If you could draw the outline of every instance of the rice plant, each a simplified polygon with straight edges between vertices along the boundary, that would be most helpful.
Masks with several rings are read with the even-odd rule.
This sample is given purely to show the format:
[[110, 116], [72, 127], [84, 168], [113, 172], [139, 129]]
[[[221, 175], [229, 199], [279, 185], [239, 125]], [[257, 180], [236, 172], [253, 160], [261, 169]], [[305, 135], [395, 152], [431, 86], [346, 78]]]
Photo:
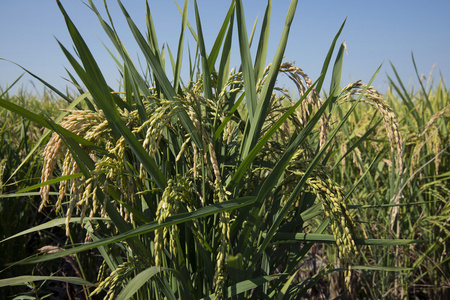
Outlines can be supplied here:
[[[74, 44], [75, 55], [60, 43], [61, 48], [76, 74], [68, 74], [81, 95], [73, 98], [56, 91], [68, 103], [56, 120], [1, 98], [0, 105], [53, 132], [42, 152], [44, 159], [40, 183], [20, 191], [40, 190], [40, 212], [51, 206], [61, 217], [3, 239], [4, 243], [29, 233], [59, 226], [64, 226], [67, 243], [22, 260], [17, 264], [37, 264], [61, 258], [71, 258], [78, 275], [64, 278], [55, 276], [18, 276], [0, 280], [0, 287], [45, 280], [57, 280], [82, 286], [85, 298], [124, 299], [249, 299], [297, 299], [302, 297], [331, 296], [312, 288], [336, 274], [341, 274], [343, 283], [332, 290], [339, 295], [356, 296], [359, 292], [355, 287], [356, 270], [369, 270], [414, 272], [409, 263], [388, 260], [379, 265], [364, 259], [381, 246], [396, 246], [416, 244], [417, 235], [400, 236], [403, 192], [407, 171], [402, 126], [393, 110], [395, 104], [387, 101], [367, 83], [356, 82], [340, 89], [344, 45], [337, 46], [345, 21], [334, 38], [324, 62], [321, 75], [314, 83], [298, 66], [282, 61], [298, 1], [291, 1], [276, 54], [267, 66], [268, 31], [272, 1], [268, 1], [254, 59], [250, 51], [252, 38], [248, 36], [242, 1], [232, 1], [211, 51], [207, 54], [198, 5], [194, 0], [196, 32], [188, 21], [188, 1], [180, 8], [182, 25], [176, 56], [158, 44], [149, 4], [146, 2], [146, 33], [141, 32], [122, 3], [117, 1], [149, 69], [140, 73], [121, 40], [109, 15], [106, 20], [91, 0], [88, 4], [112, 43], [121, 77], [121, 91], [114, 91], [108, 86], [93, 56], [63, 6], [57, 1]], [[373, 230], [364, 225], [365, 219], [346, 204], [351, 200], [358, 204], [368, 190], [361, 187], [373, 186], [379, 176], [386, 185], [375, 189], [377, 200], [388, 198], [393, 209], [390, 213], [392, 228], [383, 228], [384, 235], [372, 236]], [[196, 42], [196, 50], [189, 58], [189, 80], [181, 79], [182, 55], [187, 28]], [[348, 122], [359, 118], [361, 104], [373, 107], [381, 120], [367, 126]], [[287, 76], [297, 88], [295, 99], [276, 85], [278, 76]], [[241, 66], [232, 70], [230, 60], [233, 37], [237, 35]], [[382, 121], [383, 127], [375, 148], [361, 156], [364, 146]], [[329, 94], [323, 98], [319, 95], [336, 49]], [[97, 276], [86, 270], [86, 265], [95, 259], [85, 251], [94, 251], [101, 263], [96, 266]], [[173, 78], [165, 72], [165, 51], [169, 52]], [[346, 162], [352, 158], [357, 161], [358, 177]], [[319, 263], [314, 255], [317, 251], [327, 251]], [[368, 166], [364, 162], [369, 157], [374, 161]], [[387, 237], [391, 231], [398, 234]]]
[[[390, 297], [394, 298], [425, 297], [445, 300], [449, 282], [446, 275], [449, 265], [442, 254], [448, 246], [448, 222], [447, 211], [449, 195], [448, 184], [448, 93], [441, 77], [437, 86], [430, 81], [426, 90], [422, 79], [419, 75], [420, 91], [407, 90], [392, 64], [396, 81], [389, 77], [390, 89], [385, 96], [378, 93], [370, 93], [363, 101], [367, 104], [358, 106], [336, 140], [338, 152], [334, 161], [333, 179], [341, 185], [346, 186], [358, 181], [362, 183], [355, 186], [349, 207], [351, 212], [354, 208], [365, 222], [361, 224], [366, 238], [401, 238], [421, 240], [425, 242], [414, 246], [386, 248], [368, 247], [362, 252], [361, 261], [384, 265], [405, 266], [413, 266], [412, 270], [402, 273], [396, 273], [381, 271], [367, 271], [359, 273], [359, 284], [364, 294], [374, 298]], [[351, 104], [342, 102], [339, 106], [339, 110], [346, 109]], [[359, 94], [358, 87], [347, 92], [351, 95]]]

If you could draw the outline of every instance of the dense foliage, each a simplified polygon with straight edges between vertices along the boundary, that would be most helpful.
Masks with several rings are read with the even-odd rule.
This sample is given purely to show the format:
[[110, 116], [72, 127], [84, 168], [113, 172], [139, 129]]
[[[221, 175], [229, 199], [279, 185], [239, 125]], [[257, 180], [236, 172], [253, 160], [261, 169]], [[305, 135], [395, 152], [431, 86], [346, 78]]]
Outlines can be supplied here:
[[[242, 1], [232, 1], [211, 51], [207, 54], [196, 0], [195, 11], [196, 33], [188, 22], [188, 0], [181, 11], [182, 27], [176, 56], [158, 44], [150, 9], [146, 4], [147, 33], [142, 34], [119, 0], [119, 4], [149, 68], [141, 75], [118, 36], [111, 17], [106, 22], [90, 0], [89, 4], [114, 46], [122, 84], [120, 91], [113, 91], [107, 84], [91, 52], [63, 7], [58, 2], [74, 44], [76, 56], [61, 44], [61, 48], [76, 74], [68, 73], [79, 93], [76, 97], [52, 90], [62, 100], [42, 99], [45, 108], [29, 95], [9, 96], [7, 90], [1, 94], [2, 145], [0, 214], [2, 223], [0, 287], [11, 297], [21, 294], [40, 299], [50, 295], [61, 298], [150, 299], [282, 299], [347, 297], [364, 298], [446, 297], [449, 268], [446, 250], [449, 245], [449, 94], [442, 80], [436, 85], [420, 78], [420, 91], [407, 90], [393, 68], [395, 76], [386, 95], [359, 81], [341, 88], [341, 74], [345, 45], [336, 46], [344, 24], [337, 33], [325, 58], [321, 76], [314, 83], [298, 66], [282, 61], [297, 1], [291, 2], [276, 54], [267, 67], [266, 58], [272, 1], [268, 1], [254, 59], [250, 53], [251, 41], [257, 37], [247, 35]], [[180, 80], [185, 30], [190, 28], [198, 50], [189, 58], [190, 78]], [[229, 68], [233, 35], [237, 35], [241, 66], [237, 70]], [[279, 76], [287, 76], [297, 88], [295, 92], [276, 87]], [[336, 47], [332, 73], [329, 93], [320, 93]], [[170, 53], [172, 79], [165, 71], [164, 50]]]

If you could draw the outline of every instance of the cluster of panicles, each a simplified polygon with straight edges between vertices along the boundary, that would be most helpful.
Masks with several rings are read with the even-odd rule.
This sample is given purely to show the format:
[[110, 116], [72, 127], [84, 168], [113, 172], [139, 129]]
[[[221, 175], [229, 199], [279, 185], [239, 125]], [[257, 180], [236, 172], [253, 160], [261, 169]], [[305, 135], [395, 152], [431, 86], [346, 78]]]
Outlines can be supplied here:
[[[221, 91], [217, 91], [217, 99], [207, 99], [202, 96], [203, 83], [201, 78], [185, 91], [183, 99], [160, 99], [155, 96], [148, 99], [142, 96], [148, 119], [142, 122], [137, 109], [130, 111], [118, 108], [121, 118], [135, 135], [139, 138], [150, 156], [154, 156], [160, 147], [164, 132], [163, 128], [173, 126], [173, 116], [183, 109], [191, 119], [203, 143], [201, 150], [191, 142], [192, 147], [188, 147], [192, 136], [187, 135], [176, 160], [182, 157], [189, 163], [195, 179], [198, 175], [198, 161], [208, 162], [205, 166], [209, 174], [214, 174], [216, 179], [220, 173], [212, 145], [214, 131], [208, 127], [212, 116], [221, 122], [225, 120], [223, 105], [225, 105], [225, 93], [232, 93], [241, 89], [243, 80], [241, 72], [231, 72]], [[66, 129], [107, 150], [108, 155], [101, 155], [90, 150], [86, 150], [95, 164], [95, 169], [89, 178], [80, 177], [59, 181], [59, 196], [55, 206], [59, 211], [67, 195], [71, 195], [67, 213], [67, 224], [73, 212], [83, 216], [106, 215], [104, 201], [108, 201], [108, 181], [114, 182], [121, 191], [122, 202], [132, 206], [139, 194], [134, 192], [136, 183], [128, 179], [124, 156], [127, 148], [127, 143], [123, 137], [118, 138], [114, 137], [111, 127], [101, 110], [70, 110], [60, 125]], [[80, 169], [59, 135], [53, 134], [44, 151], [44, 166], [41, 178], [41, 183], [52, 179], [58, 160], [63, 158], [61, 177], [79, 173]], [[290, 63], [283, 63], [279, 70], [295, 82], [301, 97], [311, 85], [311, 81], [303, 71]], [[304, 124], [307, 117], [322, 103], [315, 89], [308, 96], [297, 113], [295, 120], [296, 124]], [[235, 125], [244, 126], [238, 118], [233, 115], [222, 135], [227, 144], [232, 143], [238, 129]], [[42, 202], [40, 207], [41, 211], [49, 199], [50, 185], [44, 185], [40, 191]], [[124, 218], [132, 221], [133, 215], [121, 204], [114, 204], [120, 206], [120, 211]], [[326, 117], [322, 119], [321, 144], [326, 138]], [[140, 180], [144, 184], [147, 176], [142, 164], [140, 170]], [[258, 92], [262, 87], [270, 68], [270, 64], [264, 72], [263, 81], [259, 83]], [[204, 178], [211, 188], [215, 190], [215, 184], [209, 178]], [[289, 135], [289, 126], [285, 124], [281, 131]], [[98, 199], [99, 191], [104, 195], [103, 200]], [[276, 101], [280, 102], [280, 97], [274, 97]], [[274, 109], [275, 114], [281, 112]]]
[[[342, 188], [338, 184], [334, 182], [323, 172], [316, 172], [307, 179], [306, 184], [307, 188], [306, 190], [314, 194], [321, 200], [322, 208], [326, 216], [330, 221], [330, 227], [335, 239], [338, 250], [338, 256], [342, 264], [346, 266], [345, 277], [345, 281], [348, 288], [351, 289], [351, 268], [350, 263], [351, 257], [358, 255], [358, 250], [355, 244], [354, 239], [356, 235], [355, 231], [356, 227], [352, 217], [347, 208]], [[298, 167], [292, 166], [286, 171], [288, 172], [283, 184], [287, 188], [286, 192], [289, 193], [298, 182], [300, 178], [304, 176], [305, 172], [299, 171]]]
[[[203, 175], [197, 170], [200, 164], [210, 176], [202, 178], [214, 192], [214, 204], [227, 201], [229, 194], [222, 182], [221, 171], [213, 144], [215, 131], [210, 120], [224, 121], [227, 116], [223, 107], [225, 103], [225, 93], [231, 93], [242, 89], [242, 73], [235, 73], [230, 75], [221, 91], [216, 91], [217, 99], [208, 99], [202, 96], [203, 83], [201, 78], [183, 93], [183, 98], [171, 100], [154, 98], [149, 99], [143, 98], [148, 119], [144, 121], [140, 120], [138, 110], [127, 111], [118, 108], [121, 118], [140, 141], [151, 157], [155, 156], [161, 148], [161, 143], [167, 142], [164, 138], [164, 129], [179, 125], [173, 123], [174, 117], [181, 109], [187, 113], [200, 137], [202, 145], [191, 143], [191, 134], [186, 134], [176, 160], [184, 160], [187, 164], [189, 176], [193, 175], [194, 180]], [[89, 178], [79, 177], [61, 181], [55, 209], [60, 210], [69, 191], [70, 199], [66, 214], [68, 223], [71, 216], [76, 213], [85, 216], [107, 216], [104, 201], [109, 201], [108, 183], [114, 182], [114, 188], [120, 191], [120, 201], [113, 201], [125, 219], [133, 223], [133, 215], [125, 207], [132, 207], [142, 191], [137, 190], [136, 181], [145, 186], [148, 179], [144, 168], [140, 164], [139, 177], [130, 174], [126, 164], [127, 143], [123, 137], [116, 138], [102, 111], [71, 110], [60, 125], [105, 149], [107, 154], [101, 155], [91, 150], [86, 150], [93, 161], [95, 166]], [[308, 184], [311, 190], [320, 195], [325, 213], [331, 218], [332, 227], [342, 260], [356, 251], [352, 237], [354, 225], [349, 216], [339, 188], [321, 177], [317, 176], [309, 179]], [[205, 196], [194, 189], [186, 178], [179, 176], [170, 181], [160, 197], [156, 214], [157, 221], [161, 223], [182, 209], [190, 211], [195, 207], [207, 205]], [[268, 144], [283, 149], [291, 137], [294, 128], [303, 128], [324, 102], [313, 88], [296, 110]], [[43, 152], [45, 161], [41, 179], [44, 183], [52, 178], [58, 159], [64, 157], [61, 176], [72, 175], [81, 172], [75, 160], [65, 146], [59, 135], [54, 134]], [[216, 275], [214, 279], [214, 288], [217, 299], [225, 298], [227, 282], [226, 259], [230, 254], [230, 213], [224, 212], [219, 215], [221, 238], [217, 251]], [[176, 255], [178, 232], [177, 225], [158, 229], [155, 233], [155, 264], [160, 267], [164, 265], [163, 249], [170, 249], [172, 255]], [[294, 102], [287, 91], [277, 88], [284, 96], [272, 95], [269, 111], [267, 117], [266, 129], [282, 115]], [[304, 72], [290, 63], [283, 63], [279, 71], [285, 74], [295, 83], [301, 98], [312, 85], [312, 82]], [[239, 128], [244, 132], [243, 120], [232, 115], [222, 135], [225, 143], [231, 146], [239, 137]], [[113, 287], [129, 270], [130, 266], [123, 264], [101, 283]], [[324, 113], [320, 119], [319, 138], [320, 147], [325, 144], [329, 123], [328, 117]], [[46, 185], [41, 188], [42, 208], [48, 203], [50, 187]], [[264, 72], [263, 80], [258, 83], [257, 92], [261, 92], [270, 68], [270, 64]], [[199, 203], [192, 204], [193, 195], [189, 193], [195, 193]], [[269, 150], [268, 156], [274, 157], [275, 149]], [[289, 106], [283, 103], [284, 98], [290, 100]], [[283, 155], [282, 149], [275, 156]], [[109, 295], [113, 297], [114, 287]], [[282, 141], [278, 146], [279, 136]]]
[[[192, 187], [189, 181], [180, 175], [176, 175], [176, 180], [169, 179], [160, 201], [157, 208], [156, 217], [158, 224], [162, 223], [169, 217], [179, 213], [182, 208], [182, 205], [186, 207], [191, 207], [193, 203]], [[178, 247], [176, 242], [178, 238], [179, 231], [177, 225], [161, 228], [156, 230], [154, 239], [155, 245], [154, 256], [155, 254], [155, 265], [159, 267], [163, 266], [163, 249], [167, 249], [172, 256], [176, 256]]]
[[[70, 200], [66, 214], [68, 223], [73, 213], [81, 214], [81, 217], [99, 215], [106, 218], [105, 205], [97, 197], [100, 188], [104, 196], [102, 201], [109, 201], [108, 182], [114, 182], [116, 188], [120, 189], [120, 202], [133, 206], [137, 197], [135, 183], [127, 174], [125, 152], [128, 147], [124, 137], [117, 139], [113, 136], [111, 128], [102, 111], [78, 110], [70, 110], [60, 125], [64, 128], [94, 143], [107, 151], [108, 155], [101, 155], [91, 150], [86, 150], [95, 164], [95, 168], [91, 173], [89, 178], [81, 177], [63, 180], [59, 184], [59, 196], [55, 206], [57, 211], [61, 209], [66, 196], [70, 191]], [[140, 124], [137, 110], [129, 111], [119, 109], [120, 116], [134, 134], [140, 138], [143, 145], [150, 155], [154, 155], [157, 150], [162, 139], [163, 128], [170, 125], [170, 120], [179, 108], [175, 105], [178, 101], [161, 100], [154, 98], [152, 103], [146, 101], [145, 105], [149, 119]], [[52, 179], [57, 162], [63, 157], [61, 176], [67, 176], [79, 173], [80, 169], [72, 155], [64, 145], [63, 139], [55, 132], [51, 137], [44, 150], [44, 165], [41, 177], [41, 183]], [[42, 201], [40, 208], [41, 211], [49, 200], [50, 185], [43, 185], [40, 190]], [[133, 215], [121, 203], [115, 203], [125, 220], [133, 222]], [[141, 165], [141, 179], [145, 180], [145, 174]], [[158, 105], [154, 104], [158, 100]]]
[[[99, 205], [96, 195], [96, 185], [93, 187], [94, 178], [87, 179], [83, 177], [70, 180], [60, 180], [59, 195], [56, 205], [56, 211], [60, 210], [68, 188], [70, 188], [71, 197], [67, 212], [66, 226], [67, 234], [69, 229], [68, 223], [75, 207], [81, 207], [79, 212], [83, 218], [87, 211], [89, 206], [94, 207], [91, 211], [91, 215], [95, 214]], [[102, 136], [110, 134], [110, 129], [102, 113], [85, 110], [71, 110], [60, 125], [64, 128], [78, 135], [83, 136], [90, 141], [94, 141]], [[44, 159], [44, 164], [41, 177], [41, 182], [45, 182], [52, 179], [55, 167], [60, 158], [64, 157], [62, 168], [62, 177], [79, 173], [80, 170], [75, 160], [65, 146], [63, 140], [58, 134], [54, 133], [45, 147], [43, 155]], [[49, 198], [50, 186], [45, 184], [40, 190], [40, 194], [42, 199], [40, 209], [41, 211], [48, 202]], [[91, 158], [95, 160], [94, 153], [90, 153]]]

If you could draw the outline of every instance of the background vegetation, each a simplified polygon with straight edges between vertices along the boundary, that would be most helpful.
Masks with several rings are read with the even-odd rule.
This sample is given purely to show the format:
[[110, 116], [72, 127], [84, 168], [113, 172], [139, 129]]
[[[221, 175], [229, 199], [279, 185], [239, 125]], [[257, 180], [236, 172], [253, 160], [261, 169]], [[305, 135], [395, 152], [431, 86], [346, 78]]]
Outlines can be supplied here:
[[[394, 67], [389, 90], [384, 96], [360, 81], [342, 87], [341, 74], [345, 45], [336, 46], [342, 27], [338, 31], [324, 60], [322, 76], [314, 82], [297, 66], [282, 60], [297, 2], [292, 0], [275, 57], [266, 59], [271, 7], [269, 0], [258, 37], [247, 33], [241, 1], [233, 1], [210, 52], [206, 52], [198, 9], [195, 2], [195, 32], [188, 21], [187, 0], [180, 11], [182, 23], [177, 53], [158, 44], [149, 6], [146, 6], [147, 27], [145, 34], [139, 31], [123, 5], [119, 4], [145, 59], [145, 72], [139, 72], [114, 29], [113, 20], [101, 16], [93, 2], [88, 2], [113, 44], [122, 84], [120, 91], [114, 91], [107, 85], [97, 64], [69, 16], [59, 3], [75, 48], [74, 55], [62, 44], [62, 49], [76, 74], [68, 74], [79, 93], [75, 96], [54, 90], [50, 84], [42, 99], [25, 92], [10, 96], [7, 88], [1, 92], [1, 196], [0, 200], [2, 265], [0, 285], [6, 297], [93, 299], [213, 299], [234, 298], [238, 299], [359, 298], [447, 298], [449, 289], [449, 263], [446, 251], [449, 244], [449, 94], [442, 79], [437, 83], [427, 82], [417, 74], [420, 84], [418, 91], [404, 86]], [[189, 30], [198, 46], [188, 58], [190, 78], [180, 77], [184, 39]], [[233, 35], [237, 35], [241, 62], [236, 70], [229, 67]], [[281, 75], [291, 79], [298, 91], [286, 91], [276, 86]], [[331, 86], [327, 91], [323, 86], [325, 76], [331, 76]], [[255, 58], [250, 53], [251, 45], [257, 49]], [[174, 77], [168, 78], [166, 67]]]

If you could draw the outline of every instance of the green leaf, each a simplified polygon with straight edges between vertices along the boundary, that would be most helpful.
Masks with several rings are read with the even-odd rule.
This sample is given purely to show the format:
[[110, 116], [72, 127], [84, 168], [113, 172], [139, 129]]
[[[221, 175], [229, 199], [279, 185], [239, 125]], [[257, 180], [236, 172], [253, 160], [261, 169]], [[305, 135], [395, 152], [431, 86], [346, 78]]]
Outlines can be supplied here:
[[154, 266], [147, 269], [141, 272], [137, 275], [130, 281], [127, 284], [117, 296], [117, 299], [123, 299], [125, 300], [130, 298], [145, 284], [154, 276], [159, 273], [169, 270], [168, 268], [162, 267], [158, 267]]
[[[290, 241], [294, 242], [301, 241], [308, 242], [325, 243], [336, 244], [335, 237], [332, 235], [327, 234], [305, 233], [295, 233], [277, 232], [273, 237], [271, 242], [275, 243], [279, 241], [285, 242]], [[388, 247], [398, 245], [407, 245], [412, 244], [423, 243], [424, 241], [409, 239], [361, 239], [355, 238], [354, 241], [356, 245], [363, 245], [384, 246]], [[263, 237], [266, 237], [266, 234], [263, 234]]]
[[[228, 288], [227, 293], [228, 297], [232, 297], [255, 288], [271, 281], [278, 279], [283, 276], [286, 276], [283, 274], [276, 274], [278, 275], [261, 276], [263, 277], [253, 278], [248, 280], [242, 281], [236, 284], [229, 287]], [[201, 299], [202, 300], [214, 300], [215, 298], [214, 294], [210, 294], [209, 296]]]
[[181, 68], [183, 49], [185, 30], [187, 22], [188, 8], [188, 0], [185, 0], [182, 17], [182, 21], [179, 40], [175, 67], [174, 78], [174, 83], [173, 85], [174, 87], [176, 93], [177, 91], [179, 84]]
[[345, 48], [344, 44], [341, 44], [341, 45], [338, 52], [334, 66], [333, 71], [332, 77], [330, 85], [330, 95], [332, 98], [329, 108], [330, 113], [332, 109], [334, 104], [338, 97], [340, 89], [340, 85], [342, 69], [343, 65], [343, 60]]
[[260, 37], [257, 50], [256, 52], [255, 63], [254, 67], [255, 75], [256, 80], [261, 80], [265, 67], [267, 52], [268, 47], [269, 43], [270, 21], [271, 16], [272, 0], [269, 0], [267, 4], [261, 29]]
[[[38, 225], [29, 229], [23, 231], [7, 238], [0, 241], [0, 243], [2, 243], [8, 240], [12, 239], [31, 233], [51, 228], [64, 225], [66, 221], [66, 218], [58, 218], [47, 222], [43, 224]], [[110, 219], [109, 218], [89, 217], [85, 217], [83, 221], [98, 220], [109, 221]], [[74, 217], [70, 219], [69, 223], [79, 223], [81, 222], [81, 218], [79, 217]]]
[[363, 270], [382, 271], [389, 271], [396, 272], [409, 271], [413, 270], [413, 268], [403, 267], [397, 267], [379, 266], [351, 266], [352, 270]]
[[242, 0], [236, 0], [236, 10], [238, 30], [239, 45], [241, 57], [242, 69], [244, 81], [244, 87], [246, 95], [246, 102], [249, 114], [250, 123], [252, 123], [254, 116], [257, 103], [256, 87], [256, 83], [252, 60], [250, 52], [249, 43], [243, 8]]
[[[243, 141], [242, 156], [245, 158], [250, 151], [257, 144], [263, 125], [264, 124], [275, 84], [279, 71], [280, 66], [283, 58], [287, 43], [291, 25], [295, 14], [297, 4], [298, 0], [292, 0], [289, 7], [285, 22], [285, 24], [280, 41], [264, 85], [262, 89], [259, 102], [256, 103], [256, 94], [253, 104], [253, 95], [249, 95], [245, 83], [246, 78], [244, 72], [244, 84], [247, 96], [250, 96], [250, 99], [245, 99], [253, 105], [252, 109], [251, 111], [249, 106], [250, 125], [250, 129], [248, 134]], [[253, 77], [253, 85], [255, 81]]]
[[[0, 60], [2, 60], [10, 62], [14, 64], [22, 69], [30, 75], [35, 78], [53, 91], [59, 96], [69, 103], [73, 102], [72, 101], [69, 97], [61, 92], [53, 86], [46, 81], [41, 78], [18, 64], [2, 58], [0, 58]], [[14, 85], [20, 78], [20, 77], [12, 84]], [[0, 96], [1, 98], [3, 95]]]
[[[328, 70], [329, 64], [331, 60], [334, 49], [338, 39], [343, 29], [346, 22], [346, 19], [345, 19], [337, 33], [334, 38], [326, 57], [322, 68], [321, 74], [326, 74], [327, 70]], [[323, 77], [321, 81], [320, 80], [317, 86], [317, 91], [321, 91], [323, 83], [325, 79], [325, 77]]]
[[207, 57], [205, 44], [203, 36], [201, 22], [197, 4], [196, 0], [194, 2], [196, 22], [198, 39], [198, 43], [197, 45], [200, 51], [201, 59], [202, 63], [203, 81], [203, 90], [205, 98], [209, 99], [213, 99], [212, 87], [211, 84], [210, 69], [208, 63], [208, 57]]
[[43, 186], [49, 185], [63, 181], [81, 177], [84, 175], [81, 173], [75, 173], [73, 174], [67, 175], [58, 177], [32, 186], [30, 186], [21, 190], [16, 193], [18, 194], [25, 193], [32, 190], [40, 188]]
[[[220, 93], [224, 88], [225, 84], [228, 79], [230, 66], [230, 58], [232, 39], [233, 30], [234, 22], [234, 12], [231, 16], [229, 23], [227, 34], [225, 38], [224, 44], [222, 48], [221, 60], [220, 61], [218, 75], [217, 88]], [[210, 54], [210, 57], [214, 54]]]
[[429, 110], [431, 115], [434, 115], [434, 111], [431, 104], [428, 93], [427, 92], [424, 86], [418, 71], [414, 57], [413, 53], [411, 53], [413, 64], [417, 78], [421, 87], [423, 93], [422, 93], [425, 99], [425, 102]]
[[300, 270], [300, 268], [298, 268], [296, 272], [293, 273], [285, 283], [278, 294], [277, 298], [280, 300], [285, 299], [286, 297], [287, 292], [293, 281], [296, 278], [297, 274]]
[[4, 287], [18, 285], [25, 285], [30, 282], [39, 281], [46, 281], [48, 280], [64, 282], [72, 284], [88, 286], [95, 286], [95, 284], [89, 282], [81, 278], [77, 277], [50, 276], [41, 276], [26, 275], [10, 278], [4, 279], [0, 279], [0, 287]]
[[[208, 62], [209, 70], [208, 74], [211, 74], [213, 72], [216, 60], [220, 51], [221, 46], [225, 36], [225, 34], [227, 30], [227, 26], [231, 26], [232, 22], [233, 21], [229, 22], [234, 14], [235, 4], [235, 0], [232, 0], [229, 9], [220, 29], [218, 34], [217, 35], [213, 46], [208, 57]], [[222, 51], [226, 50], [225, 49], [225, 45], [223, 49]]]

